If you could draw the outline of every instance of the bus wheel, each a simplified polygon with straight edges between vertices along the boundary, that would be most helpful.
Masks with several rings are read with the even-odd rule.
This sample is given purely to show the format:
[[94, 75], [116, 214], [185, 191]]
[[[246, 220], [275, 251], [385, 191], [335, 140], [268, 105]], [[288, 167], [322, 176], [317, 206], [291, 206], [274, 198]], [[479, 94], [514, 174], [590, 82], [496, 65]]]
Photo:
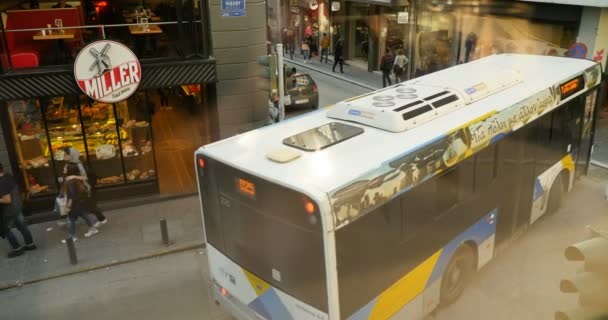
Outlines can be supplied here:
[[440, 291], [440, 302], [442, 306], [446, 306], [455, 302], [461, 295], [474, 270], [474, 253], [470, 246], [466, 245], [462, 245], [454, 254], [444, 272], [442, 279]]
[[547, 214], [549, 215], [553, 214], [558, 210], [561, 205], [562, 201], [563, 186], [562, 185], [562, 178], [559, 174], [555, 179], [551, 187], [547, 207]]

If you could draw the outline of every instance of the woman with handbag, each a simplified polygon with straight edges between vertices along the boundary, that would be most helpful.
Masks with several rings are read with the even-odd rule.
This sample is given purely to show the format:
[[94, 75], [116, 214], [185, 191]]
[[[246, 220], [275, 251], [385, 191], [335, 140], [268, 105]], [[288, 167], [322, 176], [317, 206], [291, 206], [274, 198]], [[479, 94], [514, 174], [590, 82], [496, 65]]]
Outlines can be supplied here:
[[395, 75], [396, 83], [398, 83], [406, 80], [406, 70], [409, 60], [405, 55], [403, 51], [404, 50], [399, 50], [397, 56], [396, 56], [394, 61], [393, 70]]
[[[63, 184], [63, 190], [66, 200], [65, 204], [68, 218], [68, 227], [69, 237], [75, 241], [76, 222], [81, 217], [89, 227], [88, 231], [84, 235], [85, 237], [89, 237], [99, 232], [87, 215], [86, 215], [84, 202], [85, 203], [88, 192], [84, 182], [80, 177], [80, 172], [78, 166], [73, 163], [68, 163], [66, 166], [66, 172]], [[65, 243], [64, 239], [61, 243]]]
[[78, 150], [72, 147], [66, 147], [64, 150], [66, 157], [67, 164], [64, 168], [64, 174], [66, 173], [67, 165], [71, 163], [76, 165], [79, 170], [78, 176], [83, 182], [87, 189], [87, 195], [84, 201], [85, 210], [95, 215], [97, 221], [94, 227], [98, 227], [102, 224], [107, 224], [107, 217], [102, 213], [101, 209], [97, 206], [96, 189], [97, 177], [90, 166], [88, 168], [88, 172], [85, 168], [83, 164], [80, 160], [80, 154]]

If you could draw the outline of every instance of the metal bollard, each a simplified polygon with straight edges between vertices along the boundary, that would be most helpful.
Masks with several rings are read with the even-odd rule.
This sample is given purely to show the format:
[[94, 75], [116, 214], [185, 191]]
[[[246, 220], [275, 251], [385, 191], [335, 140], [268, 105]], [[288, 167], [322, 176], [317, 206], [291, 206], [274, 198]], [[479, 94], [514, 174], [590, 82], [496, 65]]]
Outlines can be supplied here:
[[66, 239], [66, 244], [68, 251], [70, 262], [72, 265], [76, 265], [78, 263], [77, 258], [77, 256], [74, 242], [73, 238], [70, 238]]
[[169, 241], [169, 237], [168, 232], [167, 222], [165, 218], [161, 218], [160, 223], [161, 234], [162, 236], [162, 241], [164, 245], [168, 246], [170, 245]]

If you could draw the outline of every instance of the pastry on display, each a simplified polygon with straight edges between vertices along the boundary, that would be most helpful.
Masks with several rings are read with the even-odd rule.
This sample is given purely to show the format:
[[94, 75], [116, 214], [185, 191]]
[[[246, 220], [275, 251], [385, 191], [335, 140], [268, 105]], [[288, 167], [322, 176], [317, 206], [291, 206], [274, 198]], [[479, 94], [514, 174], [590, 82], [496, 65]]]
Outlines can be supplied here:
[[31, 194], [36, 194], [41, 192], [46, 191], [48, 190], [48, 186], [44, 185], [35, 184], [30, 186], [29, 190]]
[[135, 169], [128, 172], [127, 177], [128, 180], [133, 181], [139, 178], [142, 174], [140, 170], [136, 169]]
[[133, 127], [136, 123], [136, 121], [134, 120], [130, 120], [126, 122], [125, 122], [122, 127], [126, 129]]
[[136, 122], [134, 125], [137, 127], [145, 127], [149, 126], [148, 122], [146, 121], [138, 121], [140, 122]]
[[152, 142], [148, 140], [142, 140], [141, 143], [142, 145], [141, 150], [142, 154], [144, 154], [148, 153], [152, 151]]
[[96, 147], [95, 151], [96, 157], [98, 159], [107, 159], [112, 158], [116, 156], [114, 145], [108, 144], [104, 144], [97, 147]]
[[123, 178], [120, 176], [109, 176], [111, 177], [106, 177], [99, 179], [99, 183], [102, 184], [114, 184], [119, 183], [123, 181]]
[[138, 154], [137, 149], [130, 143], [125, 143], [122, 145], [123, 155], [125, 157], [137, 156]]
[[49, 161], [50, 160], [42, 156], [41, 156], [28, 160], [26, 160], [26, 168], [30, 169], [31, 168], [48, 167], [49, 165], [48, 163]]
[[153, 178], [154, 177], [156, 173], [155, 170], [149, 170], [142, 173], [139, 178], [142, 180], [147, 179]]

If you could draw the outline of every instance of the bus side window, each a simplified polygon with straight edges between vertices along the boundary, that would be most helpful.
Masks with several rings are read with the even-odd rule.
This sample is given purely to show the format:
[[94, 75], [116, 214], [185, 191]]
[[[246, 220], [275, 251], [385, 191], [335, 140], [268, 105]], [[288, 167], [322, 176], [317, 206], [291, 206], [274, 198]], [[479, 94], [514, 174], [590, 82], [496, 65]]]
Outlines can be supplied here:
[[460, 172], [460, 168], [456, 167], [440, 175], [437, 179], [437, 191], [436, 196], [437, 208], [437, 212], [439, 215], [449, 210], [458, 203], [460, 191], [460, 179], [461, 181]]
[[403, 221], [404, 225], [403, 230], [403, 239], [405, 240], [410, 239], [418, 233], [424, 232], [424, 229], [433, 223], [436, 213], [437, 194], [436, 189], [436, 179], [431, 179], [416, 187], [404, 195], [401, 200], [401, 208], [403, 215]]
[[475, 189], [475, 185], [474, 185], [476, 173], [475, 170], [475, 166], [476, 158], [472, 156], [458, 164], [457, 170], [459, 173], [459, 201], [464, 201], [468, 200], [474, 196]]
[[480, 152], [476, 157], [475, 180], [475, 192], [480, 193], [488, 186], [494, 182], [496, 177], [497, 172], [496, 149], [496, 145], [491, 145], [485, 149]]

